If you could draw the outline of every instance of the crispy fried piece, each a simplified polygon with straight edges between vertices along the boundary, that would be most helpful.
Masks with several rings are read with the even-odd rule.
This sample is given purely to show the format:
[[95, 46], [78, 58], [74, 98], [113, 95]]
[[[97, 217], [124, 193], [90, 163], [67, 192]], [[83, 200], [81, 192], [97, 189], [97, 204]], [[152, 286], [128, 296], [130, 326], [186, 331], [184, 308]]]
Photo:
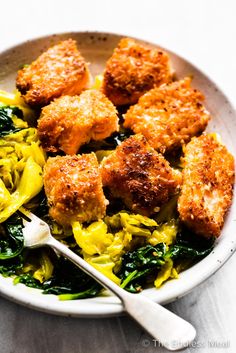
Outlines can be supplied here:
[[107, 201], [103, 193], [101, 176], [98, 167], [98, 163], [95, 154], [91, 153], [91, 154], [68, 156], [50, 158], [48, 159], [44, 169], [44, 185], [46, 194], [50, 208], [49, 215], [61, 225], [69, 225], [74, 221], [87, 222], [99, 219], [105, 215]]
[[210, 116], [202, 104], [204, 97], [202, 93], [190, 87], [191, 79], [186, 77], [184, 80], [162, 85], [161, 87], [152, 89], [140, 98], [138, 103], [130, 108], [124, 116], [124, 126], [131, 129], [136, 133], [142, 133], [146, 138], [151, 146], [162, 153], [181, 147], [181, 145], [189, 141], [192, 137], [200, 134], [207, 126]]
[[172, 73], [170, 67], [169, 58], [167, 54], [161, 50], [157, 49], [151, 49], [140, 44], [134, 40], [129, 38], [123, 38], [119, 43], [113, 54], [107, 62], [104, 74], [103, 87], [103, 91], [112, 102], [116, 105], [123, 105], [136, 103], [141, 95], [155, 86], [159, 86], [159, 85], [170, 81], [172, 77]]
[[145, 138], [140, 134], [132, 136], [126, 140], [110, 155], [102, 161], [101, 166], [103, 185], [109, 188], [113, 196], [121, 198], [127, 206], [131, 210], [148, 216], [159, 211], [161, 205], [167, 202], [176, 192], [182, 180], [181, 172], [173, 170], [163, 156], [150, 147]]
[[79, 96], [64, 96], [55, 100], [49, 105], [43, 108], [38, 124], [38, 134], [44, 149], [49, 152], [56, 152], [62, 149], [65, 153], [73, 155], [79, 150], [80, 146], [92, 140], [101, 140], [109, 136], [114, 132], [119, 130], [118, 119], [116, 108], [113, 105], [104, 94], [96, 90], [86, 90]]
[[90, 81], [90, 76], [89, 71], [84, 59], [78, 50], [75, 41], [71, 39], [68, 39], [50, 48], [29, 65], [18, 71], [16, 82], [16, 86], [23, 96], [27, 104], [34, 106], [43, 106], [48, 104], [53, 99], [62, 95], [72, 95], [79, 94], [83, 89], [88, 88]]
[[184, 159], [183, 182], [181, 194], [178, 201], [178, 210], [180, 215], [180, 219], [192, 230], [197, 234], [207, 237], [213, 236], [218, 238], [223, 225], [226, 213], [230, 206], [232, 201], [234, 177], [234, 161], [233, 157], [222, 144], [218, 142], [214, 135], [208, 134], [193, 138], [190, 143], [186, 146]]

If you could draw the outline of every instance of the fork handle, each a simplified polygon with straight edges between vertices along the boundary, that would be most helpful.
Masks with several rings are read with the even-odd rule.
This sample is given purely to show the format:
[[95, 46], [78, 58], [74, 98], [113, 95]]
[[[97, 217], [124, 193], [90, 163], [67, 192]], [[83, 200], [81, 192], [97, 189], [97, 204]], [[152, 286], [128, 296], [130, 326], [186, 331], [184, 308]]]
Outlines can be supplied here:
[[162, 346], [172, 351], [183, 349], [187, 347], [194, 339], [196, 335], [196, 332], [193, 326], [189, 323], [160, 305], [152, 301], [143, 295], [129, 293], [120, 287], [68, 248], [68, 247], [61, 243], [51, 236], [46, 244], [51, 247], [62, 255], [67, 258], [89, 275], [91, 276], [102, 285], [119, 297], [127, 313], [137, 322], [154, 338], [154, 342], [159, 341]]

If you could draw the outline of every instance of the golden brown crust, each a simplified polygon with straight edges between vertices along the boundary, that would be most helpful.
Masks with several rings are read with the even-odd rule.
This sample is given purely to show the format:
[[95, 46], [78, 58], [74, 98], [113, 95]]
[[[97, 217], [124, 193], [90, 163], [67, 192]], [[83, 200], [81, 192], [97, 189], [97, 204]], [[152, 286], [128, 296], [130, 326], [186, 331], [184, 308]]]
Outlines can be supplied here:
[[129, 38], [122, 38], [112, 56], [107, 62], [104, 74], [103, 87], [103, 91], [112, 102], [116, 105], [134, 104], [138, 101], [139, 97], [152, 88], [159, 85], [170, 81], [172, 77], [168, 55], [163, 51], [156, 49], [151, 49], [140, 44], [134, 40]]
[[98, 167], [98, 163], [95, 155], [93, 153], [89, 154], [84, 154], [84, 155], [56, 157], [48, 159], [44, 169], [44, 183], [45, 191], [50, 208], [49, 215], [61, 225], [69, 225], [74, 221], [87, 222], [96, 220], [103, 217], [105, 214], [107, 202], [103, 193], [101, 177]]
[[73, 155], [79, 150], [80, 146], [92, 140], [101, 140], [109, 136], [114, 132], [119, 130], [117, 113], [116, 109], [104, 94], [96, 90], [86, 90], [79, 96], [65, 96], [58, 98], [42, 109], [42, 113], [38, 122], [38, 134], [44, 149], [48, 152], [56, 152], [62, 149], [65, 153]]
[[202, 104], [204, 97], [202, 93], [190, 87], [191, 80], [188, 77], [183, 80], [174, 82], [169, 84], [165, 84], [158, 88], [154, 88], [141, 97], [136, 105], [132, 106], [124, 116], [124, 126], [131, 129], [136, 133], [142, 133], [146, 138], [152, 147], [163, 153], [181, 147], [181, 145], [189, 141], [192, 137], [200, 134], [207, 126], [210, 116]]
[[117, 147], [113, 154], [104, 159], [101, 164], [101, 168], [103, 185], [109, 188], [114, 197], [122, 198], [127, 207], [134, 211], [148, 216], [158, 211], [160, 206], [167, 202], [172, 195], [175, 194], [182, 179], [181, 173], [173, 170], [163, 156], [150, 147], [145, 138], [141, 135], [134, 135], [124, 141], [121, 145]]
[[42, 54], [33, 62], [28, 66], [18, 71], [16, 82], [16, 86], [23, 96], [27, 104], [31, 106], [45, 106], [53, 99], [62, 95], [73, 95], [78, 94], [89, 85], [90, 77], [89, 71], [84, 59], [78, 50], [75, 41], [71, 39], [68, 39], [50, 48]]
[[186, 146], [184, 159], [183, 182], [181, 194], [178, 201], [178, 210], [180, 215], [180, 219], [192, 230], [197, 234], [202, 235], [207, 237], [211, 236], [218, 237], [223, 226], [226, 213], [230, 206], [232, 201], [234, 178], [234, 157], [227, 151], [226, 147], [219, 143], [213, 135], [209, 134], [193, 138], [190, 143]]

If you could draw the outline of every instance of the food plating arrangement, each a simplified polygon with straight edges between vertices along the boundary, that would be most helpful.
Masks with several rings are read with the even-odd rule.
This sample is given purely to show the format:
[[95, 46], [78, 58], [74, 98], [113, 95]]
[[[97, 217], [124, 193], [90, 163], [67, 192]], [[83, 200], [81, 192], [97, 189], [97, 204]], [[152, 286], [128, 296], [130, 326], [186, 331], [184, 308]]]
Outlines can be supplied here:
[[86, 58], [82, 56], [75, 40], [69, 38], [49, 48], [31, 63], [24, 63], [17, 73], [15, 93], [0, 91], [0, 273], [5, 277], [12, 277], [14, 284], [22, 283], [29, 287], [40, 289], [43, 294], [55, 294], [61, 300], [81, 299], [104, 295], [102, 286], [70, 262], [47, 247], [32, 249], [24, 248], [22, 205], [49, 224], [52, 235], [125, 290], [135, 293], [151, 287], [159, 288], [170, 280], [178, 280], [179, 273], [189, 268], [209, 254], [214, 248], [215, 241], [220, 235], [233, 197], [234, 175], [234, 159], [217, 132], [205, 132], [209, 121], [215, 118], [206, 110], [203, 93], [191, 85], [191, 77], [178, 77], [167, 53], [161, 49], [150, 47], [130, 38], [121, 38], [100, 75], [92, 77]]

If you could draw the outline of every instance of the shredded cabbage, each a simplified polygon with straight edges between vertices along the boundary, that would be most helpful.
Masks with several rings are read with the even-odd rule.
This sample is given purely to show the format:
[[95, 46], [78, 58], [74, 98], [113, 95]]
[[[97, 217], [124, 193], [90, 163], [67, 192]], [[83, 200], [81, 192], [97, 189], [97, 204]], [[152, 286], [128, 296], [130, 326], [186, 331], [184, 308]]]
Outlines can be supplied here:
[[164, 244], [169, 245], [173, 244], [176, 238], [178, 230], [178, 222], [174, 219], [170, 220], [170, 221], [163, 224], [159, 226], [153, 231], [148, 240], [149, 243], [154, 246], [158, 244], [159, 243], [166, 243]]
[[101, 162], [104, 158], [108, 156], [114, 152], [114, 150], [99, 150], [95, 152], [98, 162], [101, 163]]
[[77, 243], [83, 250], [83, 251], [89, 255], [102, 254], [113, 241], [113, 235], [107, 232], [107, 225], [101, 220], [91, 223], [87, 228], [83, 228], [79, 222], [74, 222], [73, 226], [74, 236]]
[[42, 173], [42, 168], [34, 161], [32, 157], [29, 157], [26, 162], [24, 169], [17, 188], [10, 196], [5, 208], [0, 212], [0, 223], [4, 222], [5, 220], [18, 210], [21, 206], [39, 193], [43, 186]]
[[108, 250], [107, 249], [112, 243], [114, 236], [107, 232], [107, 225], [101, 220], [97, 222], [94, 222], [86, 228], [82, 228], [81, 224], [78, 222], [74, 222], [72, 225], [74, 236], [77, 243], [81, 248], [84, 259], [94, 267], [116, 283], [119, 284], [121, 280], [113, 273], [113, 269], [116, 263], [112, 260]]
[[146, 236], [151, 235], [151, 231], [152, 227], [156, 227], [157, 225], [156, 221], [147, 217], [143, 216], [139, 214], [130, 214], [126, 212], [120, 212], [110, 217], [105, 217], [105, 222], [112, 228], [120, 229], [120, 228], [127, 232], [128, 232], [133, 235], [140, 236]]
[[111, 216], [106, 216], [104, 220], [100, 220], [92, 223], [86, 228], [82, 226], [79, 222], [74, 222], [72, 225], [73, 232], [76, 242], [82, 250], [82, 254], [84, 259], [116, 283], [120, 283], [120, 279], [116, 275], [120, 268], [122, 257], [133, 246], [137, 246], [138, 242], [141, 241], [155, 245], [162, 242], [166, 242], [168, 246], [174, 242], [177, 232], [177, 223], [172, 221], [159, 227], [156, 221], [147, 217], [137, 214], [131, 214], [123, 211]]
[[158, 274], [156, 279], [154, 282], [154, 284], [156, 288], [160, 288], [162, 284], [166, 281], [171, 278], [178, 278], [178, 274], [174, 267], [173, 266], [173, 260], [171, 259], [167, 259], [164, 265], [162, 265], [161, 269]]
[[6, 188], [4, 183], [0, 177], [0, 213], [7, 205], [8, 203], [9, 205], [10, 199], [10, 193], [7, 188]]
[[22, 271], [24, 273], [29, 273], [37, 280], [41, 283], [42, 283], [46, 280], [47, 280], [52, 276], [54, 267], [50, 258], [47, 253], [46, 249], [41, 249], [40, 253], [38, 250], [37, 255], [37, 257], [33, 256], [34, 253], [32, 252], [27, 261], [24, 265]]
[[10, 93], [3, 90], [0, 90], [0, 105], [13, 105], [18, 107], [18, 108], [22, 110], [24, 117], [24, 118], [26, 121], [30, 121], [35, 118], [35, 114], [33, 110], [28, 106], [25, 103], [22, 97], [21, 96], [20, 92], [16, 90], [14, 93]]
[[17, 117], [15, 123], [23, 129], [0, 138], [0, 219], [0, 223], [4, 222], [9, 217], [21, 206], [39, 193], [43, 186], [42, 168], [45, 163], [45, 156], [38, 139], [36, 128], [27, 128], [27, 123]]
[[111, 259], [112, 258], [108, 255], [110, 254], [106, 254], [95, 256], [89, 256], [85, 253], [83, 253], [83, 256], [85, 260], [95, 268], [106, 276], [110, 279], [117, 284], [120, 284], [121, 280], [115, 275], [113, 271], [115, 264]]

